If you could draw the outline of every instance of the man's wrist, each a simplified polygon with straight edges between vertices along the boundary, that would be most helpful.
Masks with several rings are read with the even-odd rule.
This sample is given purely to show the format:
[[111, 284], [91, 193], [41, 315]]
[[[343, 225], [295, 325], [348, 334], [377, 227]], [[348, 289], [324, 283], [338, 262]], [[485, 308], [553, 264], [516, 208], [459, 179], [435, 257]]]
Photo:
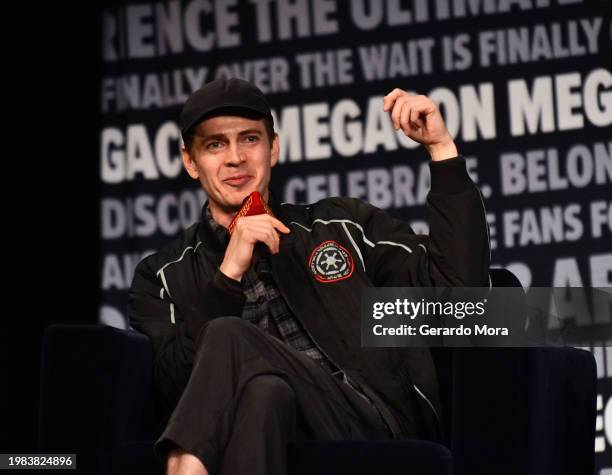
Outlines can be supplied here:
[[226, 276], [227, 277], [238, 282], [240, 282], [242, 278], [242, 273], [238, 272], [229, 265], [224, 265], [226, 264], [222, 263], [219, 268], [220, 272]]
[[441, 161], [457, 157], [458, 155], [458, 151], [454, 142], [451, 140], [441, 144], [436, 144], [426, 147], [427, 151], [430, 156], [432, 161]]

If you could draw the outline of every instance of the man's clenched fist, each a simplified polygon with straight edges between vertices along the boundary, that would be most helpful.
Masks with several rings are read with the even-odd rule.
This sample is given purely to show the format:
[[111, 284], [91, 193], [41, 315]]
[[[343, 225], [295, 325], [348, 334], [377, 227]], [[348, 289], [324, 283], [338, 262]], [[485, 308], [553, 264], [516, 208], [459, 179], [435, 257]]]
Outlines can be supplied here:
[[456, 157], [458, 153], [453, 140], [448, 131], [437, 106], [425, 95], [411, 95], [403, 90], [396, 88], [383, 98], [383, 111], [390, 111], [393, 125], [397, 131], [400, 127], [406, 136], [425, 146], [432, 159], [436, 161]]

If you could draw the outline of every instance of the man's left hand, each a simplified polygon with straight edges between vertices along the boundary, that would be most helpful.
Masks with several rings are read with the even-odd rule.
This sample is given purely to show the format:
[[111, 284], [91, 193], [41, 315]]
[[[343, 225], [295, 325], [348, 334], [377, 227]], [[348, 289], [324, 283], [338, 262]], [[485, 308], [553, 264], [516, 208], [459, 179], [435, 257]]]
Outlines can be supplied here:
[[383, 110], [390, 112], [394, 128], [397, 130], [401, 128], [405, 135], [426, 147], [433, 161], [438, 161], [456, 157], [458, 153], [454, 142], [447, 129], [443, 119], [436, 104], [425, 95], [411, 95], [403, 90], [396, 88], [383, 98]]

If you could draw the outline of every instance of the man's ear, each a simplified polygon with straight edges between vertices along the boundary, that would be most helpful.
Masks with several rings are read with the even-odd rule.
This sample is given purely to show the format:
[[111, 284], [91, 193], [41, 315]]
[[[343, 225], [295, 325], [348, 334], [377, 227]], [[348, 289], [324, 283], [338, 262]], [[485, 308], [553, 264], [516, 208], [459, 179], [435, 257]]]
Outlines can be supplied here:
[[181, 154], [183, 162], [184, 167], [190, 176], [194, 179], [199, 179], [199, 173], [197, 167], [195, 163], [192, 159], [190, 155], [188, 150], [183, 146], [181, 146]]
[[271, 167], [273, 167], [278, 163], [280, 151], [280, 143], [278, 134], [275, 134], [272, 144], [271, 151]]

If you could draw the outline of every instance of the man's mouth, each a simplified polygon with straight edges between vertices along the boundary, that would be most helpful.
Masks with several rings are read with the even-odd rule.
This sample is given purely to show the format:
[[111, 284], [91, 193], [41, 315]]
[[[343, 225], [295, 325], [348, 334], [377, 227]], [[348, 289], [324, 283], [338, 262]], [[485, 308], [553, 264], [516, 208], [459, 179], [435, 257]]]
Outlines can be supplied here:
[[224, 182], [231, 186], [241, 186], [251, 179], [251, 176], [247, 175], [238, 175], [233, 177], [227, 178], [223, 180]]

